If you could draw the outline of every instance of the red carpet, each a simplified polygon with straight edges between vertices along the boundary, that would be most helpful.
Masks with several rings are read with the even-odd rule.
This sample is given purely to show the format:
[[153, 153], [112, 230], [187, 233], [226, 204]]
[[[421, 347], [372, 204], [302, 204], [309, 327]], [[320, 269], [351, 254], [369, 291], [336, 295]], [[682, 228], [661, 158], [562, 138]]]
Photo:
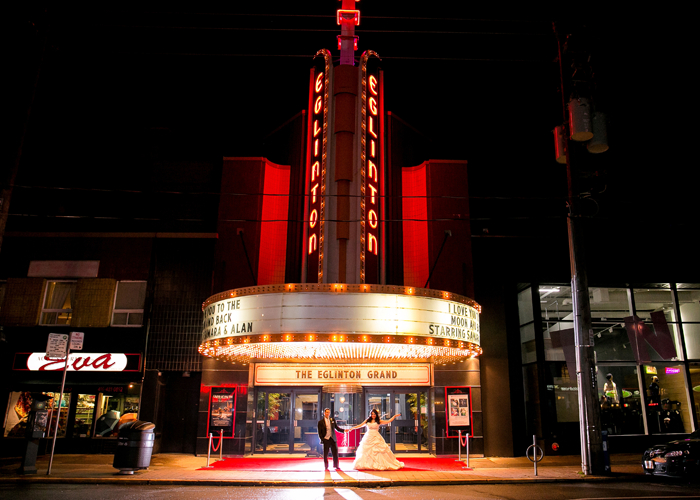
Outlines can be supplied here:
[[[321, 458], [252, 458], [227, 458], [221, 461], [212, 462], [213, 470], [240, 470], [263, 471], [323, 471], [323, 462]], [[452, 459], [427, 457], [423, 458], [406, 457], [402, 458], [400, 454], [396, 456], [398, 460], [404, 462], [405, 466], [402, 470], [407, 471], [462, 471], [465, 464]], [[340, 458], [340, 469], [347, 471], [352, 470], [353, 458]], [[329, 465], [332, 471], [332, 461], [329, 457]], [[201, 470], [208, 470], [203, 468]]]

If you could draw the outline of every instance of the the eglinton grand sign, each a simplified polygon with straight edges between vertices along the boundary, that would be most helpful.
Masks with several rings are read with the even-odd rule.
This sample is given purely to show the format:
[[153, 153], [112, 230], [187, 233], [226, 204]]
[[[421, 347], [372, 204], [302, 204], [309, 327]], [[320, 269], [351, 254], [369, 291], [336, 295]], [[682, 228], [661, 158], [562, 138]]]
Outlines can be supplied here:
[[479, 312], [474, 307], [458, 302], [432, 297], [384, 293], [336, 293], [310, 292], [306, 293], [271, 293], [234, 297], [207, 304], [204, 310], [202, 341], [220, 338], [272, 334], [299, 334], [320, 333], [412, 336], [458, 340], [480, 345]]
[[414, 386], [431, 385], [430, 370], [429, 364], [314, 364], [309, 363], [281, 364], [263, 364], [255, 365], [255, 385], [292, 385], [296, 386], [313, 385], [340, 385], [349, 384], [367, 386], [382, 386], [399, 385]]

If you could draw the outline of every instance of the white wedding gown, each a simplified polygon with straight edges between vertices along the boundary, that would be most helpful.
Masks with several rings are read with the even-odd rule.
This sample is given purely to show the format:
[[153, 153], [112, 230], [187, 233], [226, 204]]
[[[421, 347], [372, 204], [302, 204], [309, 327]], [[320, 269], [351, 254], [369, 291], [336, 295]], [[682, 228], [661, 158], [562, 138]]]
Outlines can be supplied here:
[[373, 422], [366, 424], [368, 431], [362, 439], [357, 449], [355, 461], [353, 463], [352, 468], [356, 470], [397, 470], [404, 467], [404, 463], [397, 460], [391, 451], [390, 447], [379, 432], [379, 424]]

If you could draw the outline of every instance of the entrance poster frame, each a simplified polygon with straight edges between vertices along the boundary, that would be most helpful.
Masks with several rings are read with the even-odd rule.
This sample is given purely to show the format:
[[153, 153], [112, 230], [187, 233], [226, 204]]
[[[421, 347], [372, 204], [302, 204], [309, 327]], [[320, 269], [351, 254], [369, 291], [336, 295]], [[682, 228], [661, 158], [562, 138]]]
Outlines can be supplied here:
[[[460, 430], [464, 432], [466, 431], [470, 437], [474, 437], [473, 414], [473, 409], [471, 393], [472, 386], [449, 386], [445, 388], [445, 408], [446, 430], [446, 438], [458, 438], [458, 431]], [[450, 401], [453, 400], [462, 399], [463, 397], [467, 398], [469, 417], [469, 425], [450, 425]], [[455, 396], [461, 396], [458, 398]]]
[[[209, 393], [209, 398], [206, 436], [210, 433], [219, 433], [223, 428], [223, 439], [233, 439], [235, 436], [235, 422], [237, 395], [237, 386], [211, 386]], [[234, 400], [231, 410], [230, 424], [216, 426], [212, 424], [213, 409], [217, 408], [221, 409], [221, 405], [226, 403], [230, 399]], [[220, 396], [218, 398], [214, 396]]]

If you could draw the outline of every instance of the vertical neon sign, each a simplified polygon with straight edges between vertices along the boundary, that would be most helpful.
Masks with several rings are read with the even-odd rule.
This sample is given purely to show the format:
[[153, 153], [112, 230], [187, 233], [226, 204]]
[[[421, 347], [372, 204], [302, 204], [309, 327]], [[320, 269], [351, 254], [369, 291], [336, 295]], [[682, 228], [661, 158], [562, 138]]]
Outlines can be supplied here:
[[328, 104], [328, 90], [330, 62], [330, 53], [323, 48], [315, 56], [323, 55], [324, 59], [321, 63], [317, 63], [314, 68], [310, 92], [309, 129], [307, 183], [308, 215], [305, 247], [306, 251], [306, 282], [313, 283], [321, 283], [323, 279], [324, 231], [325, 215], [326, 167], [327, 124]]
[[382, 199], [381, 192], [382, 173], [383, 107], [380, 71], [376, 68], [369, 72], [367, 68], [368, 59], [372, 56], [379, 57], [374, 51], [365, 51], [361, 57], [362, 79], [362, 122], [363, 136], [362, 140], [361, 235], [361, 269], [360, 273], [361, 283], [379, 283], [380, 241], [380, 223]]

